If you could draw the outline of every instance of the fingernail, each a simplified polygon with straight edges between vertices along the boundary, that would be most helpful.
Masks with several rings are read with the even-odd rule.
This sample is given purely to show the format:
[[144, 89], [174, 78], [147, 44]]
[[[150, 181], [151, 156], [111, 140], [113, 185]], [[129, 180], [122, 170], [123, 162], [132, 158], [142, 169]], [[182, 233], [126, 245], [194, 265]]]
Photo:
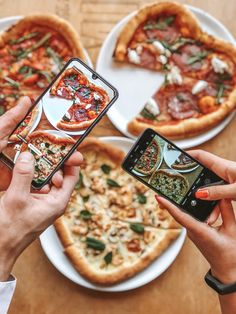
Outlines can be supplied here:
[[158, 203], [159, 201], [159, 196], [157, 195], [155, 195], [155, 198]]
[[199, 189], [195, 194], [196, 198], [200, 198], [204, 199], [209, 197], [209, 191], [205, 189]]
[[32, 161], [33, 159], [33, 155], [29, 152], [23, 152], [23, 154], [22, 152], [18, 158], [18, 161], [23, 162], [27, 162], [25, 163]]

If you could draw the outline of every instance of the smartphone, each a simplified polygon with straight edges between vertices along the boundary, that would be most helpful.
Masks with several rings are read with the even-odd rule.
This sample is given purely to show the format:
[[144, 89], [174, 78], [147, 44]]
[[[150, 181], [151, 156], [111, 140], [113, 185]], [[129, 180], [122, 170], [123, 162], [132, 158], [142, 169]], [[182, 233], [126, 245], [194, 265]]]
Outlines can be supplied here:
[[165, 197], [181, 209], [195, 218], [201, 221], [205, 221], [216, 205], [218, 201], [208, 201], [195, 198], [195, 193], [198, 188], [209, 185], [217, 184], [225, 184], [224, 180], [208, 169], [174, 144], [162, 136], [151, 129], [146, 129], [133, 146], [127, 155], [122, 165], [124, 170], [156, 192], [156, 193]]
[[32, 107], [25, 117], [17, 126], [9, 138], [7, 146], [0, 155], [1, 160], [12, 169], [16, 161], [21, 152], [25, 151], [29, 151], [34, 155], [35, 161], [35, 166], [34, 177], [32, 183], [33, 189], [40, 189], [47, 184], [54, 174], [63, 164], [75, 150], [116, 100], [118, 97], [118, 91], [107, 81], [78, 58], [72, 58], [67, 63], [59, 74], [55, 78], [41, 96], [37, 99]]

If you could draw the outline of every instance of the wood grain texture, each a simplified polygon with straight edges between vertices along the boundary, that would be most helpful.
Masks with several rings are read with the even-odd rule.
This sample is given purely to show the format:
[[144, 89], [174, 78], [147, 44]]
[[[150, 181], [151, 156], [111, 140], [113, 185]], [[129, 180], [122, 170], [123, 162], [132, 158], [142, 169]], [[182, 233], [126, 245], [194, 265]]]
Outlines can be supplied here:
[[[169, 269], [157, 279], [143, 287], [129, 292], [112, 294], [90, 291], [74, 284], [60, 274], [50, 263], [44, 254], [38, 241], [32, 244], [17, 261], [14, 269], [14, 273], [18, 279], [16, 292], [9, 313], [14, 314], [22, 313], [27, 314], [73, 314], [77, 313], [84, 314], [125, 314], [132, 313], [139, 314], [147, 312], [151, 314], [219, 314], [220, 312], [216, 294], [204, 284], [203, 277], [209, 267], [203, 258], [191, 242], [187, 240], [177, 259]], [[28, 14], [34, 12], [54, 13], [70, 21], [80, 34], [83, 42], [94, 64], [103, 41], [114, 25], [127, 14], [137, 9], [143, 4], [153, 1], [127, 0], [53, 0], [49, 1], [23, 0], [16, 1], [0, 0], [0, 17]], [[188, 0], [179, 2], [189, 4], [200, 8], [216, 17], [236, 36], [235, 14], [236, 4], [235, 0], [227, 0], [223, 1], [215, 0], [208, 1], [204, 0], [193, 1]], [[236, 120], [234, 119], [218, 136], [200, 147], [226, 158], [236, 160], [235, 144]], [[105, 116], [92, 134], [101, 136], [110, 135], [121, 135]]]

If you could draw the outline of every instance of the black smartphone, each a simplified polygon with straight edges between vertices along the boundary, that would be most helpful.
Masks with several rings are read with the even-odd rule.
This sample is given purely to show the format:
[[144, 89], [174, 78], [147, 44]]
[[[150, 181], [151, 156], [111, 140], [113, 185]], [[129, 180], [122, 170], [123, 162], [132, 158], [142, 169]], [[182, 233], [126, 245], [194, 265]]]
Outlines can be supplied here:
[[162, 136], [151, 129], [146, 129], [133, 146], [127, 155], [122, 165], [124, 170], [156, 192], [168, 199], [181, 209], [200, 221], [205, 221], [216, 205], [218, 201], [208, 201], [194, 198], [196, 190], [200, 187], [215, 184], [225, 184], [224, 180], [208, 169], [174, 144]]
[[118, 91], [107, 81], [78, 58], [72, 58], [68, 62], [40, 97], [36, 101], [25, 117], [18, 125], [10, 136], [8, 142], [7, 146], [0, 155], [1, 160], [12, 169], [16, 161], [21, 152], [28, 150], [35, 156], [35, 170], [32, 185], [33, 189], [40, 189], [46, 184], [69, 157], [112, 105], [118, 97]]

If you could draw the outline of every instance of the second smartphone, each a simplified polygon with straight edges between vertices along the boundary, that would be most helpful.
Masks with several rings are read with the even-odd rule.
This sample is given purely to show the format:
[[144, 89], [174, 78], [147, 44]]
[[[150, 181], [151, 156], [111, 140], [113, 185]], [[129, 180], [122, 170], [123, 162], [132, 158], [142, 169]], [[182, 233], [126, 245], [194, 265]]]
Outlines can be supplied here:
[[32, 183], [33, 188], [40, 189], [48, 182], [56, 171], [61, 167], [64, 162], [73, 152], [115, 101], [118, 97], [118, 92], [113, 86], [79, 59], [73, 57], [65, 66], [44, 92], [37, 100], [34, 105], [23, 120], [19, 124], [9, 138], [7, 146], [0, 155], [1, 160], [12, 169], [20, 153], [24, 151], [29, 151], [35, 156], [35, 168], [34, 177]]
[[208, 201], [195, 198], [195, 193], [198, 188], [209, 185], [226, 183], [218, 176], [171, 142], [155, 132], [151, 129], [146, 129], [134, 145], [126, 157], [122, 165], [124, 170], [156, 192], [168, 199], [183, 210], [195, 218], [201, 221], [205, 221], [216, 205], [218, 201]]

